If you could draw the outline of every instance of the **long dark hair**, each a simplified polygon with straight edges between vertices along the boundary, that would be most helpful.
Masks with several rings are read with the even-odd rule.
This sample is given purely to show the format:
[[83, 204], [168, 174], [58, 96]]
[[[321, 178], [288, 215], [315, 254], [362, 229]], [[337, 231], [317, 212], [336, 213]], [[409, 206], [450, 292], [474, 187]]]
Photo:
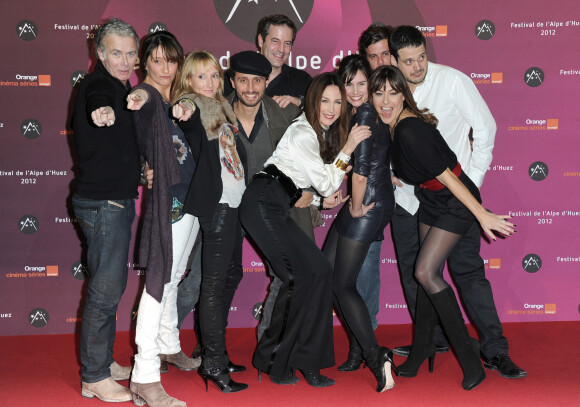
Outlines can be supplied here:
[[[426, 109], [420, 109], [418, 108], [404, 76], [398, 68], [394, 66], [382, 66], [375, 70], [370, 79], [369, 88], [369, 93], [371, 96], [378, 91], [384, 90], [387, 82], [395, 92], [402, 93], [404, 97], [403, 110], [407, 109], [419, 118], [428, 123], [436, 127], [438, 123], [437, 118]], [[395, 125], [391, 127], [391, 133], [396, 125], [396, 122]]]
[[173, 87], [177, 78], [179, 78], [184, 61], [184, 52], [182, 47], [174, 35], [167, 31], [159, 31], [149, 35], [144, 39], [140, 59], [141, 70], [146, 77], [147, 73], [146, 68], [147, 62], [153, 51], [159, 47], [163, 50], [165, 57], [168, 62], [176, 62], [178, 66], [174, 82], [172, 84]]
[[[324, 162], [328, 164], [333, 162], [340, 150], [346, 142], [348, 132], [349, 122], [347, 112], [346, 94], [343, 82], [335, 72], [329, 72], [318, 75], [314, 78], [311, 83], [306, 94], [304, 108], [306, 118], [316, 133], [320, 147], [320, 155]], [[329, 86], [337, 86], [340, 90], [342, 102], [340, 116], [327, 130], [323, 129], [320, 123], [320, 109], [323, 91]]]
[[350, 83], [356, 75], [359, 70], [364, 74], [366, 80], [368, 81], [372, 73], [372, 70], [367, 60], [363, 57], [357, 54], [353, 54], [343, 58], [339, 65], [338, 72], [344, 84], [346, 85]]

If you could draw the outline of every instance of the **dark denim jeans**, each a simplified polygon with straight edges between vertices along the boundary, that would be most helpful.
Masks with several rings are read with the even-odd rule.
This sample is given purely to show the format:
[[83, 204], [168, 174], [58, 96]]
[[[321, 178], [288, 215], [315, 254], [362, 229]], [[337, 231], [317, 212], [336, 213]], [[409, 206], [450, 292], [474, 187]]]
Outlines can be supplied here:
[[360, 270], [357, 282], [357, 290], [365, 303], [368, 309], [373, 329], [376, 330], [378, 323], [377, 315], [379, 311], [380, 293], [380, 259], [382, 240], [372, 242], [364, 262]]
[[74, 212], [87, 241], [87, 264], [90, 277], [88, 283], [81, 328], [80, 354], [82, 367], [81, 372], [83, 382], [91, 383], [98, 382], [110, 376], [109, 366], [113, 363], [113, 347], [116, 331], [116, 318], [117, 306], [126, 287], [128, 272], [127, 264], [132, 225], [135, 215], [135, 203], [133, 199], [117, 200], [97, 200], [87, 199], [75, 194], [72, 199]]

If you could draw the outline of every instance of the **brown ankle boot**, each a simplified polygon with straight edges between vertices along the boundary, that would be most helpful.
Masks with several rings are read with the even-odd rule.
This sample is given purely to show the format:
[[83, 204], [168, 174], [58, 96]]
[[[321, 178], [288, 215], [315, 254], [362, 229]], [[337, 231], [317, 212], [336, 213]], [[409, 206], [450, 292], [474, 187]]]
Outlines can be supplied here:
[[134, 404], [138, 406], [143, 406], [147, 404], [151, 407], [186, 407], [186, 403], [169, 396], [165, 391], [160, 382], [158, 382], [143, 384], [131, 382], [130, 387]]
[[130, 377], [132, 369], [132, 366], [123, 366], [119, 365], [116, 361], [112, 361], [114, 362], [110, 365], [110, 373], [113, 380], [117, 381], [124, 380], [128, 380]]
[[172, 365], [183, 371], [189, 371], [193, 370], [198, 369], [201, 363], [201, 359], [195, 359], [189, 358], [183, 351], [177, 352], [179, 353], [169, 355], [163, 354], [159, 355], [161, 363], [160, 370], [161, 373], [166, 373], [168, 370], [168, 365]]
[[122, 386], [115, 381], [110, 377], [106, 378], [106, 379], [93, 383], [82, 382], [82, 396], [88, 398], [96, 397], [105, 402], [120, 402], [129, 401], [132, 399], [131, 392], [128, 388]]

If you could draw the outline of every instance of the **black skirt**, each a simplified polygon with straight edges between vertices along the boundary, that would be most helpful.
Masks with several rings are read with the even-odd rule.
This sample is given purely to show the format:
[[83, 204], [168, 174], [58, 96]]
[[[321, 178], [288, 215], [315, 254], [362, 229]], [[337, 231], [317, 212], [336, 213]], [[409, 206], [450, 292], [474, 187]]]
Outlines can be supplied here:
[[[436, 227], [457, 234], [464, 234], [472, 225], [477, 220], [466, 206], [462, 203], [446, 188], [436, 191], [432, 191], [419, 187], [415, 187], [415, 194], [420, 202], [418, 217], [419, 222], [427, 225]], [[458, 178], [467, 188], [476, 199], [481, 203], [481, 198], [479, 190], [466, 174], [463, 171]]]

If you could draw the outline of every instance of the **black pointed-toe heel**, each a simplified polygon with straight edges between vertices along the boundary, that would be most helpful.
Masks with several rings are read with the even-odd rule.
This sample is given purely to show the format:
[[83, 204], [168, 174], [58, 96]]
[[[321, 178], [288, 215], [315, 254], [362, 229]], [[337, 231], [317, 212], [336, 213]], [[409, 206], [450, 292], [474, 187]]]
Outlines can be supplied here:
[[394, 370], [396, 374], [398, 371], [393, 361], [393, 353], [391, 349], [384, 347], [373, 346], [366, 355], [366, 363], [369, 368], [377, 380], [377, 392], [382, 392], [391, 389], [395, 386], [395, 382], [393, 378], [391, 370]]
[[294, 385], [299, 382], [299, 378], [295, 375], [295, 373], [294, 369], [291, 369], [289, 373], [287, 375], [283, 376], [278, 376], [270, 374], [269, 377], [271, 382], [275, 384], [282, 385]]
[[258, 369], [258, 381], [261, 382], [261, 373], [262, 373], [260, 369]]
[[327, 387], [335, 384], [335, 381], [321, 374], [319, 370], [313, 370], [299, 369], [302, 373], [306, 381], [310, 386], [317, 387]]
[[233, 363], [230, 361], [228, 361], [227, 368], [230, 374], [231, 373], [237, 373], [246, 371], [246, 367], [242, 365], [238, 365]]
[[225, 393], [229, 393], [238, 392], [247, 389], [249, 385], [242, 383], [238, 383], [231, 379], [228, 369], [226, 367], [222, 369], [217, 368], [203, 369], [198, 370], [199, 375], [201, 376], [204, 381], [206, 389], [206, 392], [208, 392], [208, 381], [213, 382], [221, 392]]

